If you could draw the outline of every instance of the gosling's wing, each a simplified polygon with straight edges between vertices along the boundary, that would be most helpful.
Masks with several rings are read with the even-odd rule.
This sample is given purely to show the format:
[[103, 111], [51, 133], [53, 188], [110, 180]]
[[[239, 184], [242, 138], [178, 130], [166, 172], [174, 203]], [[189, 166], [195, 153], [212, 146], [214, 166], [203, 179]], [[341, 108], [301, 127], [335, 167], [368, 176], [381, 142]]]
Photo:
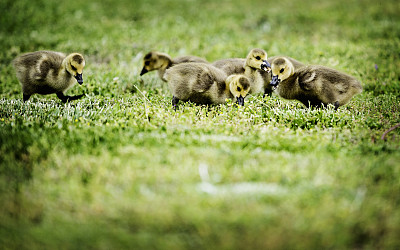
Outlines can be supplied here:
[[202, 70], [198, 72], [196, 76], [196, 80], [193, 84], [193, 88], [192, 86], [193, 91], [200, 93], [202, 93], [210, 89], [211, 87], [214, 83], [214, 78], [210, 71], [206, 70]]
[[220, 88], [220, 84], [224, 89], [225, 87], [225, 79], [227, 78], [227, 74], [223, 71], [209, 64], [197, 63], [195, 68], [196, 76], [196, 81], [193, 85], [192, 89], [196, 92], [201, 93], [209, 90], [213, 85], [217, 85], [218, 89]]
[[302, 68], [296, 72], [298, 75], [298, 81], [299, 85], [302, 90], [307, 91], [315, 90], [317, 81], [317, 77], [319, 77], [321, 76], [317, 73], [321, 73], [319, 71], [312, 67], [305, 67], [303, 68]]
[[35, 75], [36, 80], [40, 81], [45, 80], [48, 75], [50, 74], [57, 75], [59, 70], [60, 70], [62, 62], [65, 56], [64, 54], [57, 52], [43, 51], [40, 56], [38, 60]]

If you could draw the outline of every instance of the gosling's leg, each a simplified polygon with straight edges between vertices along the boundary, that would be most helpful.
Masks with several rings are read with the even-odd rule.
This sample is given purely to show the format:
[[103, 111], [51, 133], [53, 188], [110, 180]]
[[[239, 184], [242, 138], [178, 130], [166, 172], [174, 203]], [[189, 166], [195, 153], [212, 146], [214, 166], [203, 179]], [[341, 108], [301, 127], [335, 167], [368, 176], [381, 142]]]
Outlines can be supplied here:
[[70, 99], [68, 99], [69, 101], [81, 99], [84, 95], [85, 94], [79, 94], [81, 95], [70, 96], [66, 96]]
[[31, 95], [29, 95], [23, 94], [23, 102], [29, 101], [27, 100], [29, 99]]
[[337, 101], [334, 103], [335, 111], [337, 110], [339, 106], [339, 102]]
[[176, 110], [178, 102], [179, 102], [179, 99], [174, 96], [173, 95], [172, 101], [172, 105], [174, 109], [175, 110]]
[[264, 99], [265, 97], [266, 96], [271, 97], [272, 95], [272, 91], [266, 90], [265, 89], [263, 96]]
[[56, 93], [58, 98], [62, 100], [63, 103], [67, 103], [65, 102], [75, 100], [82, 98], [84, 95], [84, 94], [73, 96], [65, 96], [62, 92], [58, 92]]

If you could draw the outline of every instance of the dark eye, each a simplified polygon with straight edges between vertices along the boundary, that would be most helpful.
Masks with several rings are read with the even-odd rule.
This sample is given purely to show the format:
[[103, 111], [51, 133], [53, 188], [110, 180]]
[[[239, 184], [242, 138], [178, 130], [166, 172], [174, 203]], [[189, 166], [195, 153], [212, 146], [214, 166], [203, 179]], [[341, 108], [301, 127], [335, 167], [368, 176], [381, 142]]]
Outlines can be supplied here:
[[237, 89], [240, 93], [241, 89], [240, 86], [239, 88], [238, 86]]
[[256, 59], [259, 60], [262, 58], [259, 56], [257, 56]]
[[280, 73], [284, 72], [284, 68], [283, 67], [280, 71]]
[[147, 67], [150, 63], [150, 61], [146, 61], [145, 64]]
[[75, 68], [72, 64], [71, 66], [72, 70], [76, 71], [77, 70], [76, 67]]

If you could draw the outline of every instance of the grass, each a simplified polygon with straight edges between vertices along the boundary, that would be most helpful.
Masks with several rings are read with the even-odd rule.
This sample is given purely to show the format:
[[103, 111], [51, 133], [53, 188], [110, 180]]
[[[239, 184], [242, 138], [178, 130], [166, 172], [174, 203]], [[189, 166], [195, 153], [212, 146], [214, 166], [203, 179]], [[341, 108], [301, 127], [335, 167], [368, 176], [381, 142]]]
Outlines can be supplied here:
[[[308, 0], [300, 2], [240, 1], [79, 1], [5, 0], [0, 3], [3, 12], [0, 16], [0, 187], [0, 247], [6, 249], [117, 249], [121, 248], [154, 249], [394, 249], [400, 248], [400, 142], [400, 129], [395, 129], [382, 138], [383, 133], [400, 122], [400, 5], [395, 1], [343, 0], [324, 2]], [[192, 54], [204, 57], [211, 61], [222, 58], [243, 57], [254, 47], [264, 48], [270, 56], [284, 54], [304, 62], [329, 66], [355, 76], [362, 82], [365, 91], [335, 112], [331, 106], [326, 109], [306, 109], [299, 102], [273, 97], [251, 96], [243, 108], [232, 103], [209, 107], [185, 103], [175, 112], [171, 106], [171, 95], [167, 86], [153, 72], [139, 77], [142, 56], [150, 50], [159, 50], [175, 56]], [[84, 84], [70, 89], [69, 94], [86, 93], [82, 100], [64, 104], [54, 95], [45, 96], [33, 95], [28, 103], [23, 103], [21, 89], [10, 62], [18, 54], [42, 49], [83, 53], [87, 62], [84, 73]]]

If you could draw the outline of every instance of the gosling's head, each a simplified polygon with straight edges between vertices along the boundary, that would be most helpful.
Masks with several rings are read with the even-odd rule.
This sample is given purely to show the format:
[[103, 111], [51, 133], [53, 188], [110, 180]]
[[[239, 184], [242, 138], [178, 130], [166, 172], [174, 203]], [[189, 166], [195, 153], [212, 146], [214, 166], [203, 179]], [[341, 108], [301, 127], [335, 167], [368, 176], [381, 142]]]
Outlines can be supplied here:
[[244, 99], [248, 94], [250, 90], [250, 81], [246, 76], [242, 75], [230, 75], [226, 80], [226, 84], [229, 84], [229, 88], [236, 101], [239, 105], [244, 106]]
[[250, 51], [246, 59], [246, 64], [251, 67], [257, 69], [261, 69], [261, 70], [269, 72], [271, 67], [269, 63], [267, 61], [267, 54], [264, 50], [256, 48]]
[[273, 61], [271, 65], [272, 73], [272, 79], [270, 83], [273, 87], [277, 87], [280, 82], [285, 80], [294, 74], [294, 67], [292, 63], [287, 59], [282, 57], [278, 57]]
[[140, 76], [141, 76], [151, 71], [156, 70], [163, 68], [167, 68], [172, 62], [170, 56], [164, 53], [153, 51], [146, 54], [143, 59], [143, 67], [141, 71]]
[[83, 75], [83, 69], [85, 65], [85, 61], [82, 55], [78, 53], [73, 53], [69, 55], [68, 55], [65, 60], [66, 62], [65, 68], [66, 66], [66, 71], [73, 75], [79, 84], [82, 84], [83, 82], [82, 73]]

